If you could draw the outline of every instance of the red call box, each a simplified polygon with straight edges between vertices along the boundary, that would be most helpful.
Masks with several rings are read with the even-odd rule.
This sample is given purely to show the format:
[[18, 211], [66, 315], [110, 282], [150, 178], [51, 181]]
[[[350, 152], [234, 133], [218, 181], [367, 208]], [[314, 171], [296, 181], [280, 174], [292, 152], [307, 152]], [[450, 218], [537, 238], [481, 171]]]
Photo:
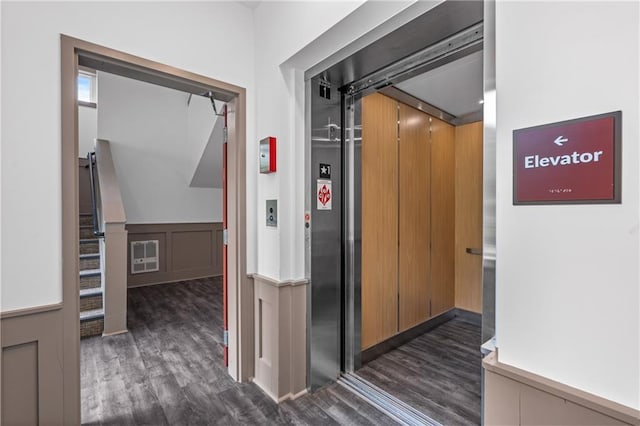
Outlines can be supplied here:
[[513, 131], [513, 205], [540, 204], [580, 204], [621, 203], [621, 111], [598, 115], [517, 130]]
[[260, 173], [271, 173], [276, 171], [276, 137], [268, 137], [261, 140], [259, 145], [260, 165]]

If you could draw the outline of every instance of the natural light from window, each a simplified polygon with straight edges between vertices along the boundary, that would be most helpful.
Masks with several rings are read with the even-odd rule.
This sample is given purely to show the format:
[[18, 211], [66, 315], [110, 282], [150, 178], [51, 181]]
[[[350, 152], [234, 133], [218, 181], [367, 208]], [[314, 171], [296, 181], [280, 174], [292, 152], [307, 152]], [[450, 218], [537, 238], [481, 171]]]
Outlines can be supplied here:
[[80, 102], [94, 104], [96, 103], [96, 75], [85, 71], [80, 71], [77, 78], [77, 87], [78, 101]]

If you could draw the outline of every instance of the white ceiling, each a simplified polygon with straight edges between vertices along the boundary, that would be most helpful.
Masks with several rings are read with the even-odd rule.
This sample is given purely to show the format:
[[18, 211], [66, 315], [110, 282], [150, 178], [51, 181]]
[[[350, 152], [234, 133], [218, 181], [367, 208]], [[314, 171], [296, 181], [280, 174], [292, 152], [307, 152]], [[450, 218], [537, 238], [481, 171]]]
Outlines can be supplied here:
[[457, 117], [481, 110], [482, 106], [479, 102], [483, 96], [483, 69], [482, 50], [410, 79], [395, 85], [399, 89], [421, 100]]
[[253, 1], [249, 0], [236, 0], [237, 2], [238, 3], [253, 10], [255, 10], [260, 3], [262, 1], [260, 0]]

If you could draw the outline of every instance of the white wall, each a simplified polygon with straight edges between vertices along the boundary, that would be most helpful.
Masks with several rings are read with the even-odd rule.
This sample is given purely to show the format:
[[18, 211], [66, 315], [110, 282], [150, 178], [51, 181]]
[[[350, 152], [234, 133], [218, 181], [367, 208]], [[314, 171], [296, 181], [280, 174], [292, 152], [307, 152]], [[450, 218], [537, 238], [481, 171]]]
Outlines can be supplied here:
[[[304, 137], [304, 71], [331, 56], [360, 37], [370, 35], [369, 42], [389, 32], [438, 3], [438, 1], [424, 1], [417, 4], [413, 1], [386, 1], [364, 2], [359, 0], [328, 2], [263, 2], [255, 9], [256, 95], [256, 140], [272, 135], [277, 138], [277, 174], [258, 175], [257, 141], [247, 149], [249, 173], [249, 180], [253, 169], [257, 185], [255, 228], [248, 231], [257, 235], [258, 245], [256, 265], [259, 274], [283, 280], [304, 278]], [[264, 200], [278, 198], [279, 206], [278, 229], [267, 228], [264, 219]]]
[[[640, 317], [638, 259], [640, 254], [638, 233], [639, 221], [639, 102], [639, 8], [637, 2], [565, 2], [498, 2], [496, 14], [497, 158], [497, 332], [501, 361], [635, 408], [640, 408]], [[607, 112], [623, 110], [622, 205], [512, 206], [512, 130], [520, 128]]]
[[[2, 302], [3, 298], [2, 291], [3, 286], [2, 261], [2, 234], [3, 222], [2, 217], [3, 205], [2, 192], [3, 172], [2, 161], [0, 161], [0, 309], [1, 312], [3, 304]], [[4, 80], [2, 77], [3, 72], [2, 69], [2, 55], [0, 55], [0, 99], [2, 99], [2, 88]], [[3, 117], [2, 111], [3, 109], [2, 102], [0, 102], [0, 130], [4, 127], [2, 125]], [[3, 32], [0, 27], [0, 53], [3, 45]], [[0, 133], [0, 160], [3, 158], [2, 148], [2, 136]], [[0, 3], [0, 24], [2, 21], [2, 6]]]
[[196, 96], [192, 96], [187, 109], [187, 137], [185, 149], [188, 161], [188, 166], [185, 170], [185, 175], [190, 182], [193, 179], [194, 173], [201, 159], [206, 146], [210, 138], [214, 125], [218, 121], [218, 117], [214, 113], [210, 99], [202, 96]]
[[94, 152], [95, 140], [97, 137], [97, 121], [98, 113], [97, 108], [94, 108], [80, 105], [78, 108], [78, 154], [79, 158], [86, 158], [87, 152]]
[[[502, 2], [497, 4], [498, 175], [497, 180], [498, 261], [497, 266], [497, 324], [501, 361], [637, 408], [639, 404], [639, 251], [638, 114], [638, 3]], [[262, 2], [254, 12], [233, 2], [173, 3], [108, 3], [86, 2], [54, 3], [1, 3], [2, 158], [1, 163], [2, 201], [2, 311], [60, 302], [60, 94], [59, 33], [64, 33], [248, 88], [247, 166], [248, 269], [280, 280], [304, 277], [304, 201], [302, 72], [372, 29], [389, 28], [409, 19], [405, 12], [419, 7], [406, 2]], [[618, 109], [623, 109], [623, 205], [617, 206], [512, 207], [511, 202], [511, 130], [518, 128]], [[278, 137], [278, 174], [258, 175], [257, 140], [269, 135]], [[266, 198], [279, 198], [281, 215], [278, 230], [266, 229], [262, 219], [263, 205]], [[39, 126], [32, 126], [33, 99], [38, 99]], [[38, 259], [39, 267], [33, 270], [32, 259]], [[419, 2], [420, 7], [430, 7], [432, 2]], [[221, 41], [220, 33], [234, 35]]]
[[[187, 147], [188, 111], [186, 93], [98, 71], [98, 83], [100, 88], [98, 96], [98, 137], [110, 141], [116, 171], [120, 185], [125, 212], [128, 224], [153, 223], [178, 223], [222, 221], [222, 190], [209, 188], [190, 188], [189, 174], [193, 173], [191, 161]], [[208, 117], [199, 117], [206, 123], [213, 123], [213, 109]]]
[[[635, 3], [609, 8], [603, 3], [541, 3], [498, 2], [498, 118], [498, 332], [501, 360], [519, 367], [633, 407], [638, 407], [639, 348], [638, 211], [638, 100], [638, 11]], [[278, 137], [278, 172], [274, 175], [258, 175], [257, 221], [258, 251], [257, 268], [260, 273], [280, 280], [303, 277], [303, 250], [304, 177], [302, 143], [305, 134], [298, 124], [304, 121], [301, 77], [304, 70], [335, 52], [380, 23], [380, 28], [397, 18], [407, 20], [403, 13], [419, 6], [396, 3], [396, 11], [387, 10], [375, 20], [372, 8], [379, 2], [368, 2], [361, 6], [338, 4], [327, 16], [321, 10], [304, 13], [291, 4], [263, 2], [255, 11], [257, 108], [256, 139], [269, 135]], [[511, 206], [511, 131], [515, 128], [578, 117], [618, 109], [625, 110], [623, 206], [515, 207]], [[261, 209], [266, 198], [279, 198], [281, 215], [278, 230], [267, 229], [262, 222]], [[393, 7], [384, 2], [377, 7]], [[420, 7], [430, 7], [422, 1]]]
[[[190, 187], [203, 188], [217, 188], [222, 189], [223, 185], [223, 171], [222, 173], [223, 164], [224, 124], [224, 119], [218, 118], [215, 123], [200, 158], [190, 183]], [[252, 234], [251, 238], [255, 238]]]
[[[60, 78], [60, 33], [65, 34], [248, 88], [248, 117], [247, 140], [254, 140], [254, 113], [253, 94], [254, 69], [253, 20], [251, 10], [235, 2], [42, 2], [38, 3], [0, 2], [1, 9], [2, 149], [2, 268], [2, 299], [0, 309], [4, 311], [61, 302], [61, 263]], [[254, 251], [253, 238], [248, 238], [247, 249], [250, 254]], [[249, 185], [248, 192], [255, 199], [255, 187]], [[33, 125], [34, 104], [39, 123]], [[39, 266], [33, 269], [34, 258]]]

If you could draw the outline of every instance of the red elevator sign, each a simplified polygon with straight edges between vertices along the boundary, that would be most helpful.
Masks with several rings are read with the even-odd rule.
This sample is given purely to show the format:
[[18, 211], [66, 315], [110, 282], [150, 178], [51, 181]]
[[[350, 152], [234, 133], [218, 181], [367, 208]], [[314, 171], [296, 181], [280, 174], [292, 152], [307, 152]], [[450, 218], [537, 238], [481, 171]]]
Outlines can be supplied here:
[[514, 173], [513, 204], [559, 204], [620, 203], [621, 119], [621, 111], [604, 114], [513, 131]]

